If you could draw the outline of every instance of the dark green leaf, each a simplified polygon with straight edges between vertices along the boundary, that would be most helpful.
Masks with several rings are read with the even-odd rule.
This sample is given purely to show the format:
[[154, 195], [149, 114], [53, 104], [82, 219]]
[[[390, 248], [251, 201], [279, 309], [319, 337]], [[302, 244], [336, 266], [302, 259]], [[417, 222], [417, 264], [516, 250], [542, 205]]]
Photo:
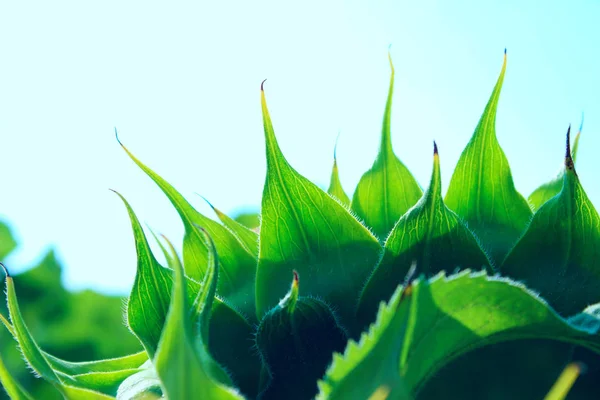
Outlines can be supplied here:
[[508, 255], [501, 268], [502, 273], [524, 282], [533, 289], [538, 291], [561, 315], [572, 315], [590, 304], [600, 302], [600, 216], [587, 196], [576, 174], [567, 139], [567, 151], [565, 159], [565, 170], [562, 189], [560, 193], [546, 202], [535, 214], [526, 232]]
[[486, 268], [491, 272], [489, 260], [473, 235], [454, 212], [447, 208], [442, 199], [439, 155], [434, 143], [435, 150], [432, 176], [429, 187], [415, 207], [402, 217], [391, 232], [385, 244], [385, 254], [371, 276], [362, 292], [359, 303], [359, 320], [364, 324], [372, 322], [375, 317], [379, 303], [389, 299], [399, 284], [403, 282], [412, 265], [416, 263], [416, 274], [430, 276], [442, 270], [464, 269], [468, 268], [476, 270]]
[[376, 322], [358, 343], [351, 342], [343, 355], [335, 355], [333, 363], [320, 385], [321, 391], [320, 399], [365, 398], [382, 385], [389, 387], [392, 391], [389, 398], [402, 398], [402, 390], [416, 395], [428, 379], [444, 366], [461, 355], [487, 345], [532, 338], [553, 340], [583, 346], [600, 355], [600, 320], [597, 315], [597, 306], [587, 309], [581, 314], [567, 320], [560, 317], [541, 299], [522, 285], [504, 278], [490, 277], [482, 273], [472, 273], [468, 270], [446, 278], [442, 273], [428, 281], [420, 279], [396, 290], [388, 305], [381, 305]]
[[391, 73], [389, 91], [384, 114], [380, 148], [379, 153], [371, 169], [362, 176], [353, 196], [351, 208], [373, 231], [380, 240], [383, 242], [401, 216], [418, 201], [422, 194], [422, 190], [408, 169], [397, 157], [393, 152], [390, 129], [391, 121], [391, 110], [394, 80], [394, 69], [390, 56], [389, 58]]
[[468, 226], [479, 237], [493, 262], [500, 264], [504, 257], [525, 229], [531, 217], [531, 211], [525, 199], [516, 191], [507, 159], [497, 140], [495, 126], [497, 106], [506, 68], [506, 55], [498, 80], [487, 105], [471, 139], [461, 155], [450, 182], [445, 200], [448, 207], [454, 211], [467, 222]]
[[318, 296], [336, 308], [344, 323], [349, 324], [353, 321], [355, 298], [378, 259], [381, 248], [375, 237], [351, 215], [347, 209], [293, 169], [283, 156], [276, 140], [263, 91], [261, 96], [266, 142], [267, 164], [267, 176], [263, 194], [261, 227], [256, 285], [256, 300], [258, 315], [263, 315], [278, 303], [279, 299], [286, 293], [290, 275], [295, 268], [302, 277], [305, 283], [303, 290], [307, 296]]

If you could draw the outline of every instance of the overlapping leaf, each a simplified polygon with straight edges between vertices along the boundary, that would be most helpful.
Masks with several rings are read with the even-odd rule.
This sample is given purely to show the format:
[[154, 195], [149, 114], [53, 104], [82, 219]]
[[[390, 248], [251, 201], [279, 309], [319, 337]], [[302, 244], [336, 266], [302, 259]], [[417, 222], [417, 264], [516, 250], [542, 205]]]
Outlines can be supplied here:
[[488, 252], [493, 262], [499, 264], [524, 230], [531, 217], [531, 211], [525, 199], [516, 191], [507, 159], [497, 140], [495, 126], [497, 107], [506, 68], [506, 53], [500, 75], [487, 105], [471, 139], [462, 153], [451, 179], [445, 200], [448, 207], [454, 211], [468, 223], [469, 228], [473, 230], [481, 240], [484, 247]]
[[456, 214], [445, 206], [442, 197], [439, 154], [435, 145], [432, 177], [429, 187], [415, 207], [411, 208], [398, 222], [390, 234], [385, 244], [383, 257], [366, 284], [361, 294], [359, 305], [359, 320], [363, 323], [369, 323], [373, 321], [380, 302], [390, 298], [399, 284], [403, 282], [413, 263], [417, 264], [415, 273], [430, 276], [442, 270], [452, 270], [456, 268], [477, 270], [486, 268], [490, 269], [490, 262], [473, 235]]
[[7, 369], [4, 363], [0, 357], [0, 383], [6, 392], [12, 400], [33, 400], [33, 397], [23, 389], [23, 387], [15, 380]]
[[[173, 291], [169, 308], [164, 327], [154, 359], [154, 363], [165, 396], [172, 399], [202, 398], [207, 400], [242, 399], [240, 395], [233, 389], [216, 380], [214, 366], [207, 363], [209, 356], [201, 335], [197, 335], [194, 331], [190, 317], [190, 308], [201, 309], [200, 315], [210, 312], [216, 288], [216, 282], [218, 266], [216, 260], [208, 265], [205, 274], [207, 278], [199, 291], [197, 305], [190, 303], [186, 292], [187, 286], [183, 268], [177, 257], [174, 257], [175, 263], [174, 268]], [[201, 317], [199, 324], [201, 332], [203, 322]], [[168, 243], [173, 254], [174, 249]]]
[[565, 158], [565, 169], [561, 193], [546, 202], [535, 214], [526, 232], [508, 255], [501, 268], [502, 273], [525, 282], [529, 287], [540, 292], [559, 313], [567, 316], [578, 312], [589, 304], [600, 302], [600, 216], [587, 196], [576, 174], [567, 138], [567, 150]]
[[420, 279], [407, 286], [398, 288], [387, 305], [382, 305], [376, 323], [361, 338], [359, 344], [351, 341], [343, 355], [335, 355], [333, 363], [320, 385], [321, 391], [318, 399], [366, 398], [383, 385], [391, 390], [389, 399], [406, 399], [408, 393], [415, 395], [437, 370], [462, 354], [490, 344], [531, 338], [548, 339], [583, 346], [600, 355], [600, 320], [594, 307], [568, 320], [561, 318], [543, 300], [520, 284], [504, 278], [490, 277], [483, 273], [462, 272], [446, 278], [443, 273], [427, 281]]
[[[105, 377], [98, 373], [89, 373], [93, 376], [92, 380], [84, 381], [78, 380], [77, 377], [68, 375], [54, 369], [47, 356], [39, 347], [31, 335], [23, 320], [19, 307], [14, 286], [14, 281], [5, 268], [6, 276], [6, 288], [8, 307], [12, 324], [9, 329], [17, 341], [23, 355], [31, 369], [44, 379], [53, 385], [60, 394], [69, 399], [110, 399], [111, 397], [101, 392], [93, 389], [106, 389], [110, 386], [112, 390], [115, 385], [107, 385], [107, 379], [111, 380], [114, 376]], [[119, 378], [122, 380], [128, 375], [124, 372]], [[136, 370], [130, 370], [129, 374], [134, 373]]]
[[391, 74], [389, 90], [384, 116], [379, 153], [371, 169], [362, 176], [353, 195], [351, 208], [373, 231], [380, 240], [383, 242], [395, 224], [402, 215], [419, 200], [422, 194], [422, 190], [408, 169], [395, 155], [392, 148], [390, 128], [391, 118], [391, 110], [394, 80], [394, 68], [390, 57]]
[[278, 303], [279, 299], [286, 293], [292, 271], [297, 270], [305, 282], [303, 289], [307, 296], [318, 296], [335, 307], [346, 325], [352, 321], [355, 305], [349, 294], [359, 292], [366, 278], [378, 259], [381, 248], [375, 237], [351, 215], [347, 209], [293, 169], [283, 156], [276, 140], [263, 91], [261, 91], [267, 158], [267, 175], [263, 195], [261, 233], [256, 284], [256, 300], [258, 315], [262, 315]]
[[217, 222], [204, 216], [193, 208], [188, 201], [167, 182], [135, 157], [128, 149], [122, 146], [129, 156], [160, 188], [169, 199], [179, 214], [185, 229], [183, 248], [183, 260], [187, 276], [197, 281], [201, 280], [206, 269], [208, 255], [208, 251], [205, 243], [194, 225], [202, 226], [214, 240], [217, 250], [221, 256], [221, 278], [218, 284], [218, 294], [253, 319], [255, 310], [254, 299], [254, 284], [256, 268], [256, 258], [245, 249], [234, 235], [226, 228]]
[[[528, 198], [528, 201], [534, 212], [541, 207], [547, 201], [558, 194], [562, 190], [564, 177], [564, 168], [563, 167], [555, 178], [548, 182], [543, 184], [533, 191]], [[572, 158], [575, 165], [583, 123], [583, 116], [582, 118], [581, 125], [573, 143], [572, 152]]]

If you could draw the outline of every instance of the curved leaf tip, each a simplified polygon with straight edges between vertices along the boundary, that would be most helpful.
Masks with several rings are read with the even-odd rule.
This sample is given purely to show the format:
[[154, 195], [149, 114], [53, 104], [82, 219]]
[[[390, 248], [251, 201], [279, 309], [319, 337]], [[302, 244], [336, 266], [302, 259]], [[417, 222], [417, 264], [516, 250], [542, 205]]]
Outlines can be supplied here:
[[565, 163], [565, 167], [566, 169], [574, 172], [575, 174], [574, 162], [572, 157], [570, 141], [570, 137], [571, 125], [569, 125], [566, 136], [566, 144]]
[[264, 84], [267, 79], [264, 79], [261, 83], [261, 91], [265, 92], [264, 91]]
[[11, 276], [9, 272], [7, 267], [1, 262], [0, 261], [0, 266], [1, 266], [7, 278], [11, 278]]

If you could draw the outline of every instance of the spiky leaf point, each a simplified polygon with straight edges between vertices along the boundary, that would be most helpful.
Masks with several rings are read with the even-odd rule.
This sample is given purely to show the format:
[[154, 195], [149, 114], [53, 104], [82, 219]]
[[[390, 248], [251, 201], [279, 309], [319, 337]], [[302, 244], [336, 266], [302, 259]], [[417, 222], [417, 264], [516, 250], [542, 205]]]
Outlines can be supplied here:
[[166, 181], [135, 157], [122, 143], [122, 147], [128, 155], [159, 187], [169, 199], [178, 213], [183, 223], [185, 230], [183, 249], [183, 260], [187, 276], [197, 281], [201, 281], [204, 275], [209, 255], [206, 244], [195, 226], [202, 226], [214, 240], [217, 250], [222, 256], [220, 260], [222, 276], [218, 284], [218, 294], [229, 301], [233, 305], [250, 317], [254, 317], [254, 283], [256, 268], [256, 258], [246, 250], [229, 230], [217, 222], [203, 215], [194, 209], [187, 200]]
[[404, 390], [416, 395], [429, 378], [447, 364], [461, 355], [486, 345], [529, 338], [548, 339], [583, 346], [600, 355], [600, 320], [593, 309], [587, 309], [582, 313], [567, 320], [560, 317], [543, 300], [520, 284], [504, 278], [488, 276], [484, 273], [472, 273], [467, 270], [447, 278], [443, 272], [428, 281], [421, 279], [398, 288], [387, 305], [381, 306], [376, 322], [367, 333], [363, 334], [359, 343], [351, 341], [343, 355], [335, 355], [333, 363], [320, 383], [319, 400], [326, 400], [353, 398], [366, 398], [382, 385], [391, 388], [390, 398], [405, 398]]
[[334, 155], [333, 166], [330, 180], [330, 184], [327, 192], [332, 196], [337, 199], [340, 203], [346, 206], [350, 206], [350, 200], [348, 196], [345, 192], [342, 186], [339, 175], [339, 171], [337, 161], [337, 138], [336, 141]]
[[516, 191], [507, 158], [497, 140], [495, 128], [497, 107], [506, 69], [506, 51], [500, 75], [487, 105], [471, 139], [462, 153], [451, 179], [445, 201], [448, 207], [457, 213], [479, 237], [493, 262], [499, 264], [527, 226], [532, 213], [526, 200]]
[[[189, 300], [186, 291], [186, 280], [179, 258], [174, 256], [175, 264], [171, 301], [163, 330], [153, 362], [160, 379], [163, 393], [169, 398], [176, 399], [199, 398], [214, 400], [229, 399], [243, 399], [236, 391], [224, 385], [221, 378], [216, 381], [213, 365], [208, 365], [208, 355], [202, 340], [202, 334], [196, 337], [190, 316], [190, 309], [197, 308]], [[214, 289], [210, 277], [207, 285], [203, 285], [199, 292], [199, 298], [212, 300], [210, 294]], [[218, 268], [208, 265], [206, 276], [217, 274], [209, 270]], [[172, 245], [167, 241], [170, 251], [175, 254]], [[199, 323], [202, 325], [202, 317]]]
[[[535, 211], [540, 208], [543, 204], [553, 197], [560, 193], [563, 187], [564, 175], [564, 168], [561, 168], [560, 171], [556, 177], [550, 181], [540, 186], [532, 192], [528, 199], [528, 201], [533, 211]], [[572, 152], [571, 156], [575, 165], [578, 151], [580, 137], [583, 126], [583, 115], [578, 132], [575, 137], [572, 148]]]
[[266, 142], [267, 173], [262, 202], [262, 217], [256, 285], [256, 300], [258, 315], [263, 315], [274, 306], [285, 293], [292, 270], [296, 270], [304, 278], [303, 292], [308, 296], [318, 296], [338, 310], [343, 323], [352, 325], [356, 303], [349, 297], [349, 293], [358, 293], [379, 257], [381, 247], [376, 238], [343, 206], [291, 167], [284, 157], [277, 143], [267, 107], [264, 91], [260, 90]]
[[374, 232], [379, 239], [383, 242], [402, 215], [416, 203], [422, 195], [422, 191], [417, 182], [408, 169], [398, 158], [394, 153], [392, 146], [390, 129], [391, 123], [391, 110], [394, 80], [394, 69], [390, 55], [388, 55], [391, 71], [389, 90], [384, 114], [379, 153], [371, 169], [362, 176], [353, 195], [351, 208]]
[[562, 189], [560, 193], [546, 202], [535, 214], [526, 232], [508, 255], [501, 268], [502, 273], [524, 282], [530, 287], [538, 291], [562, 315], [572, 315], [590, 304], [600, 302], [600, 216], [587, 196], [576, 173], [570, 149], [569, 131], [568, 133], [565, 160], [565, 170]]
[[265, 400], [285, 399], [294, 400], [313, 398], [317, 391], [317, 380], [322, 376], [331, 360], [333, 352], [343, 350], [347, 340], [346, 333], [339, 325], [331, 309], [323, 302], [313, 298], [299, 297], [299, 276], [294, 270], [292, 284], [289, 291], [279, 304], [265, 315], [259, 326], [256, 338], [257, 348], [269, 369], [271, 378], [266, 389], [259, 397]]
[[372, 322], [376, 315], [378, 304], [391, 296], [399, 284], [403, 282], [412, 265], [416, 262], [416, 273], [431, 276], [443, 270], [450, 270], [455, 268], [480, 270], [486, 268], [491, 272], [490, 262], [470, 230], [464, 225], [459, 217], [444, 204], [442, 197], [439, 154], [434, 142], [433, 170], [429, 186], [415, 207], [411, 208], [398, 222], [385, 243], [384, 254], [382, 259], [367, 282], [361, 294], [358, 311], [359, 320], [364, 324]]
[[236, 238], [248, 253], [250, 253], [257, 261], [258, 257], [258, 234], [254, 231], [230, 217], [211, 204], [206, 198], [205, 200], [213, 210], [219, 219], [227, 229], [229, 229]]

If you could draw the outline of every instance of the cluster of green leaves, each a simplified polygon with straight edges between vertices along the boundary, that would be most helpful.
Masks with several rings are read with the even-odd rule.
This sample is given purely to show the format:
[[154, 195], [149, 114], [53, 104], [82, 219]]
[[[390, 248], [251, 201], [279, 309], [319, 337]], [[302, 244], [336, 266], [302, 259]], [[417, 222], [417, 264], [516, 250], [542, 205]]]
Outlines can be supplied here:
[[[122, 298], [103, 295], [90, 290], [69, 293], [61, 283], [62, 268], [53, 251], [49, 250], [36, 265], [15, 276], [15, 287], [18, 292], [23, 318], [28, 322], [28, 327], [45, 350], [59, 357], [79, 361], [108, 358], [141, 350], [141, 345], [122, 323], [121, 311], [124, 303]], [[43, 380], [37, 379], [26, 369], [21, 355], [15, 346], [8, 331], [1, 329], [0, 334], [0, 346], [1, 362], [35, 398], [53, 399], [53, 390]], [[0, 261], [5, 260], [17, 247], [17, 242], [7, 224], [0, 223]], [[0, 305], [0, 314], [5, 318], [9, 317], [4, 297]], [[6, 398], [4, 391], [0, 391], [0, 399]]]
[[[569, 398], [597, 398], [600, 357], [600, 217], [585, 194], [575, 170], [568, 132], [564, 168], [559, 178], [533, 193], [529, 203], [515, 189], [508, 161], [497, 140], [495, 129], [496, 112], [506, 67], [506, 56], [501, 73], [473, 136], [460, 157], [445, 198], [442, 194], [439, 151], [434, 144], [433, 171], [429, 185], [424, 192], [391, 147], [390, 120], [394, 78], [393, 66], [381, 137], [381, 148], [372, 168], [363, 175], [351, 199], [343, 190], [335, 160], [329, 189], [326, 193], [296, 171], [284, 157], [276, 139], [262, 86], [261, 97], [266, 147], [267, 170], [258, 229], [253, 230], [214, 208], [218, 222], [198, 212], [177, 190], [123, 147], [132, 160], [158, 185], [176, 209], [185, 227], [181, 259], [168, 240], [157, 238], [167, 264], [162, 266], [152, 253], [145, 234], [130, 204], [120, 195], [131, 220], [138, 259], [137, 274], [127, 307], [127, 324], [145, 350], [123, 358], [80, 363], [63, 361], [40, 349], [21, 317], [13, 279], [6, 277], [10, 320], [2, 320], [13, 335], [30, 367], [66, 398], [169, 399], [320, 399], [535, 398], [564, 399], [581, 367], [572, 360], [586, 361], [592, 373], [576, 381]], [[0, 380], [13, 399], [32, 398], [0, 365]], [[564, 375], [549, 389], [566, 365]]]

